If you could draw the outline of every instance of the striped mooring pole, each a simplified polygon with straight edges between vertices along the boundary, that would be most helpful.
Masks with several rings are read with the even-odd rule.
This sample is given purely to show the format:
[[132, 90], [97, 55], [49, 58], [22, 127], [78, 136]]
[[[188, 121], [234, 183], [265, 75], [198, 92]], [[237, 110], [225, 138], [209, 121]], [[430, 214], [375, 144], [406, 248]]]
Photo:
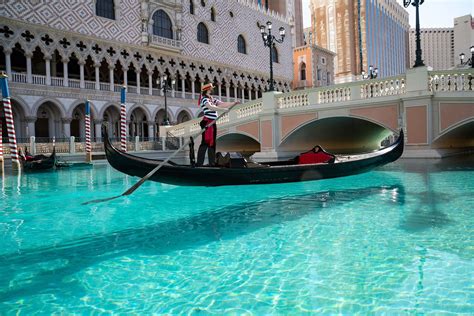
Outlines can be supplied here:
[[127, 150], [127, 138], [126, 117], [126, 106], [125, 102], [126, 92], [126, 87], [122, 85], [121, 90], [121, 108], [120, 115], [121, 113], [120, 120], [120, 133], [121, 147], [121, 151], [126, 152]]
[[0, 75], [0, 84], [2, 92], [4, 109], [6, 123], [9, 140], [10, 150], [11, 154], [12, 166], [14, 170], [21, 170], [21, 167], [19, 159], [14, 123], [13, 115], [10, 97], [8, 86], [7, 76], [3, 71]]
[[90, 104], [89, 100], [86, 100], [85, 105], [85, 140], [86, 158], [86, 162], [91, 162], [92, 160], [91, 136], [91, 132], [90, 127], [91, 127], [90, 122]]

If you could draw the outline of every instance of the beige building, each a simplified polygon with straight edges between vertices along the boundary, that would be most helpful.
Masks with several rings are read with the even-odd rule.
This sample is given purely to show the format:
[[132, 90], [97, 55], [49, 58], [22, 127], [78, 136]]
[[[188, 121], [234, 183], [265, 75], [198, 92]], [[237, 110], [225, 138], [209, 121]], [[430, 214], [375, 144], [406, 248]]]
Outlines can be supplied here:
[[[19, 139], [32, 136], [48, 138], [84, 137], [84, 99], [90, 99], [94, 130], [92, 135], [100, 138], [100, 125], [105, 121], [115, 128], [112, 135], [117, 137], [120, 114], [120, 90], [124, 83], [127, 87], [127, 108], [128, 136], [150, 138], [158, 135], [159, 127], [167, 116], [172, 123], [183, 122], [198, 115], [199, 109], [196, 104], [201, 84], [213, 81], [216, 87], [213, 93], [224, 100], [239, 100], [243, 102], [257, 98], [269, 87], [269, 48], [263, 45], [259, 25], [271, 20], [276, 30], [281, 26], [287, 30], [284, 42], [272, 48], [275, 89], [288, 92], [291, 88], [295, 26], [295, 0], [287, 0], [267, 9], [253, 0], [137, 0], [55, 1], [53, 5], [47, 1], [31, 1], [5, 0], [0, 8], [0, 69], [8, 73], [12, 97], [16, 132]], [[167, 98], [164, 98], [163, 86], [167, 86]]]
[[[474, 43], [474, 22], [471, 15], [466, 15], [454, 19], [454, 28], [424, 28], [420, 29], [420, 34], [422, 54], [422, 58], [425, 65], [435, 70], [444, 70], [459, 66], [461, 53], [465, 54], [465, 62], [471, 57], [470, 48]], [[416, 42], [415, 29], [411, 29], [410, 34], [410, 67], [412, 67], [416, 58]]]
[[310, 5], [313, 43], [336, 53], [335, 68], [336, 83], [353, 81], [359, 79], [363, 70], [367, 71], [370, 65], [378, 68], [380, 77], [394, 76], [405, 72], [407, 66], [409, 21], [408, 13], [397, 1], [389, 0], [311, 0]]
[[304, 28], [304, 45], [295, 48], [293, 53], [294, 55], [294, 68], [293, 89], [299, 89], [316, 87], [327, 86], [334, 84], [334, 67], [335, 53], [316, 45], [312, 43], [311, 28]]

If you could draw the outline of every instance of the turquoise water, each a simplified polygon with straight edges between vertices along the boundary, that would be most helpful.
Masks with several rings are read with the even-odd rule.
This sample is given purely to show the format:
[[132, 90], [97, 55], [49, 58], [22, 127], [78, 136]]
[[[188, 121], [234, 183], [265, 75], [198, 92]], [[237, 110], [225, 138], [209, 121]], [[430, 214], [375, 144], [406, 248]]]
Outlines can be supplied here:
[[474, 312], [474, 156], [460, 161], [400, 161], [366, 174], [337, 179], [289, 184], [206, 188], [173, 186], [147, 182], [130, 196], [100, 204], [80, 205], [86, 201], [118, 195], [138, 181], [102, 165], [87, 169], [75, 169], [3, 178], [1, 185], [0, 218], [0, 315], [71, 314], [198, 314], [295, 315], [312, 313], [335, 314], [468, 314]]

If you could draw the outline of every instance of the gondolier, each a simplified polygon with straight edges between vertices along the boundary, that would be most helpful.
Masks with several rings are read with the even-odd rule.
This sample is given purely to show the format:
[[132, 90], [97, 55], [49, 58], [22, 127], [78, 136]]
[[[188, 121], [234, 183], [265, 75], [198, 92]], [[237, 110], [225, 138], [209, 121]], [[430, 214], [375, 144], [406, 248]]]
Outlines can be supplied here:
[[206, 151], [208, 152], [208, 156], [209, 166], [214, 166], [215, 164], [216, 142], [217, 128], [216, 124], [208, 125], [218, 118], [217, 112], [224, 112], [228, 111], [227, 108], [239, 103], [240, 102], [223, 102], [220, 100], [211, 96], [211, 92], [214, 87], [212, 83], [209, 83], [202, 86], [201, 93], [198, 104], [203, 112], [203, 118], [200, 124], [201, 128], [206, 128], [202, 134], [202, 140], [198, 150], [197, 166], [202, 166], [204, 162]]

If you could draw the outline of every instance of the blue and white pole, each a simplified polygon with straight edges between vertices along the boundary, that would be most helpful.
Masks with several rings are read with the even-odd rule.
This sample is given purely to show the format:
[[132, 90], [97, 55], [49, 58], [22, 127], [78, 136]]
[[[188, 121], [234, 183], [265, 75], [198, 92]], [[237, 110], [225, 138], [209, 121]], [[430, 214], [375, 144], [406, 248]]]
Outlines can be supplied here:
[[91, 136], [90, 111], [90, 104], [89, 100], [86, 100], [85, 105], [85, 141], [86, 157], [86, 161], [89, 162], [92, 160]]
[[125, 102], [126, 94], [126, 87], [122, 85], [121, 90], [121, 108], [120, 115], [121, 113], [120, 120], [120, 133], [121, 147], [121, 151], [126, 152], [127, 150], [127, 138], [126, 117], [126, 106]]

